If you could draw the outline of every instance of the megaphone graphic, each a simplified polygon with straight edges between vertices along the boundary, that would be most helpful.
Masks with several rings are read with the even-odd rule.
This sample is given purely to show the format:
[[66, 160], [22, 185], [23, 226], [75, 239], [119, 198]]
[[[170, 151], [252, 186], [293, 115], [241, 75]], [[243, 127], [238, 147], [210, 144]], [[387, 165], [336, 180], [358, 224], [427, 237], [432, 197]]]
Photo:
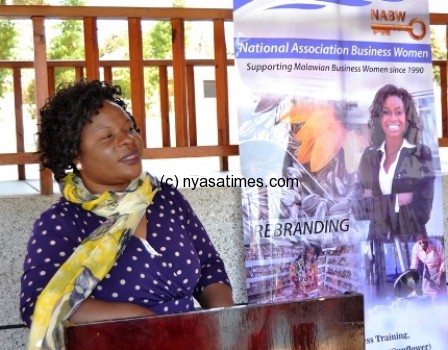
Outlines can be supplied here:
[[416, 294], [420, 296], [423, 295], [421, 288], [421, 285], [417, 282], [419, 282], [420, 278], [418, 271], [414, 269], [409, 269], [401, 274], [396, 280], [394, 284], [393, 292], [396, 298], [405, 298], [410, 294], [415, 291]]

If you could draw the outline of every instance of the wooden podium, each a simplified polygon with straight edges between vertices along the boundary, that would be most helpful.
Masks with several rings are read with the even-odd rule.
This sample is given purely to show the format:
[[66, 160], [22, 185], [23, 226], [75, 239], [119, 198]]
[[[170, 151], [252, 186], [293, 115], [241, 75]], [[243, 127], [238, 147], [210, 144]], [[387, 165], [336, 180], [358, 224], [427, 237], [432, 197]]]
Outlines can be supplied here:
[[68, 350], [191, 350], [272, 350], [357, 350], [364, 349], [364, 320], [363, 297], [359, 294], [348, 294], [343, 296], [292, 302], [244, 305], [232, 307], [198, 311], [177, 315], [146, 317], [86, 324], [70, 325], [65, 326], [65, 337]]

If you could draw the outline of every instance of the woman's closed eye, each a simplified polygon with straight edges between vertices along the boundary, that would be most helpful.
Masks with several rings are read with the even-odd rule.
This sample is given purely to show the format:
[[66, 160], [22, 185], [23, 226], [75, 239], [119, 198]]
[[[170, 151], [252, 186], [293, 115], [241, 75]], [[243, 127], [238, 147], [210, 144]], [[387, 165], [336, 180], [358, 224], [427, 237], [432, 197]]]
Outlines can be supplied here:
[[112, 133], [108, 133], [103, 135], [99, 138], [102, 140], [107, 140], [113, 137], [114, 135]]

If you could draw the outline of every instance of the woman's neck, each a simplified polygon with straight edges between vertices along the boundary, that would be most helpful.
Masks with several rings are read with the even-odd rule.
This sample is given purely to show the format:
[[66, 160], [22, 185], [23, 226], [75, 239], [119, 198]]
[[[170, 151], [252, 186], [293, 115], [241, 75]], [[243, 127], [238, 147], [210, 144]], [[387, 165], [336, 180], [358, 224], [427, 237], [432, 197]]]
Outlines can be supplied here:
[[398, 153], [398, 152], [401, 148], [403, 143], [403, 139], [390, 139], [385, 141], [385, 151], [387, 156], [392, 156]]

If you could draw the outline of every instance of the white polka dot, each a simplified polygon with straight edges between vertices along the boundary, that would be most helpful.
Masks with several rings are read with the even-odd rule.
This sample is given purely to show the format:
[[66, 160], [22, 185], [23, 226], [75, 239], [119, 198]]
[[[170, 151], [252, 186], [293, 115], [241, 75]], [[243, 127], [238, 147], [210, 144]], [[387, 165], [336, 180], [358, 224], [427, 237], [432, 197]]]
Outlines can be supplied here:
[[126, 280], [122, 279], [121, 278], [120, 283], [121, 285], [125, 285], [126, 284]]

